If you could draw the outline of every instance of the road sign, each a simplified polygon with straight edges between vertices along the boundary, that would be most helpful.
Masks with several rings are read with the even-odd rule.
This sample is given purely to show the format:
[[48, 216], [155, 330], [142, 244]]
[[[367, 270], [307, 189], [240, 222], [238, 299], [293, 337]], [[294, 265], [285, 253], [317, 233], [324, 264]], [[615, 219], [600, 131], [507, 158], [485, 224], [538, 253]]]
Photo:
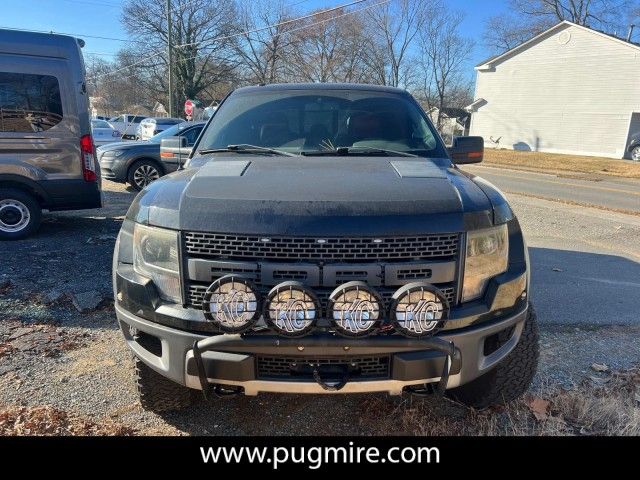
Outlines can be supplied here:
[[191, 100], [186, 100], [184, 105], [184, 109], [185, 113], [187, 116], [191, 116], [193, 115], [193, 111], [196, 103]]

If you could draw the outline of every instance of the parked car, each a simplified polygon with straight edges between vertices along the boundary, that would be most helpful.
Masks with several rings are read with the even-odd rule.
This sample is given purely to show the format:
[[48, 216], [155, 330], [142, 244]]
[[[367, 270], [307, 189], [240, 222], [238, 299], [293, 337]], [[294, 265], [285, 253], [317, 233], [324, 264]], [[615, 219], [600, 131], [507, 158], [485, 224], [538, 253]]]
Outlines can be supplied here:
[[627, 149], [628, 154], [630, 159], [637, 162], [640, 162], [640, 132], [632, 135], [628, 144]]
[[83, 41], [69, 36], [8, 30], [0, 30], [0, 241], [24, 238], [38, 229], [42, 210], [69, 210], [101, 207], [100, 175], [95, 160], [89, 113], [89, 104], [85, 84], [85, 73], [81, 49]]
[[133, 140], [136, 136], [136, 131], [140, 124], [147, 116], [123, 114], [116, 117], [109, 119], [109, 122], [112, 127], [122, 133], [122, 139], [129, 139]]
[[103, 120], [95, 119], [91, 119], [91, 125], [93, 136], [95, 146], [100, 146], [109, 143], [116, 142], [121, 140], [121, 135], [119, 131], [114, 129], [107, 121]]
[[164, 117], [151, 117], [143, 120], [140, 124], [138, 135], [138, 140], [147, 140], [174, 125], [184, 122], [184, 119]]
[[173, 155], [163, 159], [160, 154], [161, 140], [165, 138], [180, 135], [186, 139], [186, 145], [192, 147], [206, 122], [183, 122], [163, 131], [146, 141], [136, 142], [121, 142], [108, 144], [97, 149], [97, 155], [103, 178], [120, 183], [129, 183], [135, 190], [140, 190], [153, 181], [168, 173], [175, 171], [178, 167], [178, 157]]
[[489, 182], [460, 170], [457, 165], [482, 161], [484, 141], [481, 137], [456, 137], [449, 151], [418, 103], [406, 92], [396, 88], [347, 84], [290, 84], [241, 88], [226, 98], [200, 135], [184, 170], [153, 183], [139, 194], [128, 211], [116, 243], [113, 263], [115, 310], [125, 341], [134, 354], [139, 398], [144, 408], [160, 411], [189, 406], [197, 389], [206, 397], [268, 392], [325, 394], [376, 392], [448, 395], [477, 408], [508, 402], [525, 392], [534, 376], [538, 355], [537, 319], [529, 300], [529, 261], [521, 228], [505, 197]]

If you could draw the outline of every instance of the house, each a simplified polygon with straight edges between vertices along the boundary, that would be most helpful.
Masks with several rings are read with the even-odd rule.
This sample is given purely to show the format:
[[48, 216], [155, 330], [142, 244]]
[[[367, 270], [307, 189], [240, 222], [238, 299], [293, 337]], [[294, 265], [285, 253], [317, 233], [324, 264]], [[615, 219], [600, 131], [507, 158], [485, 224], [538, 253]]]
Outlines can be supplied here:
[[500, 55], [495, 56], [476, 66], [477, 77], [474, 102], [465, 108], [472, 113], [470, 135], [483, 136], [487, 147], [535, 151], [603, 156], [615, 158], [623, 158], [630, 135], [640, 131], [640, 46], [610, 35], [565, 21], [563, 21], [530, 40]]
[[95, 96], [89, 96], [89, 108], [91, 117], [94, 118], [98, 115], [108, 115], [111, 113], [108, 108], [107, 102], [105, 101], [103, 97]]
[[[440, 116], [440, 121], [439, 132], [448, 144], [450, 142], [453, 136], [461, 136], [468, 135], [469, 131], [470, 117], [470, 113], [464, 109], [460, 108], [455, 108], [443, 107]], [[437, 107], [433, 107], [428, 110], [429, 116], [434, 125], [438, 126], [438, 114], [439, 110]]]
[[156, 102], [152, 110], [152, 113], [154, 117], [168, 117], [168, 113], [163, 104], [159, 102]]

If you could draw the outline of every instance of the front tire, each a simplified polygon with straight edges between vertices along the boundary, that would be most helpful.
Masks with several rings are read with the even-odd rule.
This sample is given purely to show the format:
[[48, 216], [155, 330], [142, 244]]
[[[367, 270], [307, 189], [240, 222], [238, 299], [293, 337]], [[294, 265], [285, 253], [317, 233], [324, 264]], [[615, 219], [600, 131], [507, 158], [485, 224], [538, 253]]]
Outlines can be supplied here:
[[489, 372], [470, 382], [448, 392], [451, 397], [471, 407], [483, 409], [493, 405], [502, 405], [512, 401], [524, 394], [530, 386], [536, 371], [539, 357], [539, 338], [537, 318], [533, 307], [530, 303], [522, 333], [518, 343], [512, 352]]
[[636, 162], [640, 162], [640, 145], [636, 146], [631, 150], [631, 160], [635, 161]]
[[158, 179], [164, 174], [157, 163], [151, 160], [139, 160], [132, 164], [128, 171], [127, 181], [135, 190], [140, 191], [149, 184]]
[[172, 411], [180, 410], [188, 407], [195, 403], [198, 392], [170, 380], [156, 372], [139, 359], [134, 356], [136, 385], [141, 405], [144, 409], [158, 413]]
[[0, 240], [17, 240], [25, 238], [35, 232], [39, 228], [41, 220], [41, 207], [35, 198], [28, 193], [18, 189], [10, 188], [0, 188]]

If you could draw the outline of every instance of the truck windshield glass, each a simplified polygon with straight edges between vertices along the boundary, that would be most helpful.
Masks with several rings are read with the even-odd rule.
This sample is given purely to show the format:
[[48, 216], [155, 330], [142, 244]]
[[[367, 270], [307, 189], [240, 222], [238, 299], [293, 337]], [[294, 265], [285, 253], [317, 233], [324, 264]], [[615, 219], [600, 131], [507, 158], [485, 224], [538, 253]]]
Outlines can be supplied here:
[[361, 90], [288, 90], [232, 94], [222, 105], [204, 134], [198, 146], [198, 151], [223, 149], [231, 145], [246, 144], [276, 149], [290, 153], [310, 155], [323, 154], [340, 149], [344, 152], [346, 147], [357, 147], [346, 151], [350, 154], [363, 155], [373, 149], [410, 153], [422, 156], [447, 157], [444, 149], [420, 108], [410, 97], [399, 94]]

